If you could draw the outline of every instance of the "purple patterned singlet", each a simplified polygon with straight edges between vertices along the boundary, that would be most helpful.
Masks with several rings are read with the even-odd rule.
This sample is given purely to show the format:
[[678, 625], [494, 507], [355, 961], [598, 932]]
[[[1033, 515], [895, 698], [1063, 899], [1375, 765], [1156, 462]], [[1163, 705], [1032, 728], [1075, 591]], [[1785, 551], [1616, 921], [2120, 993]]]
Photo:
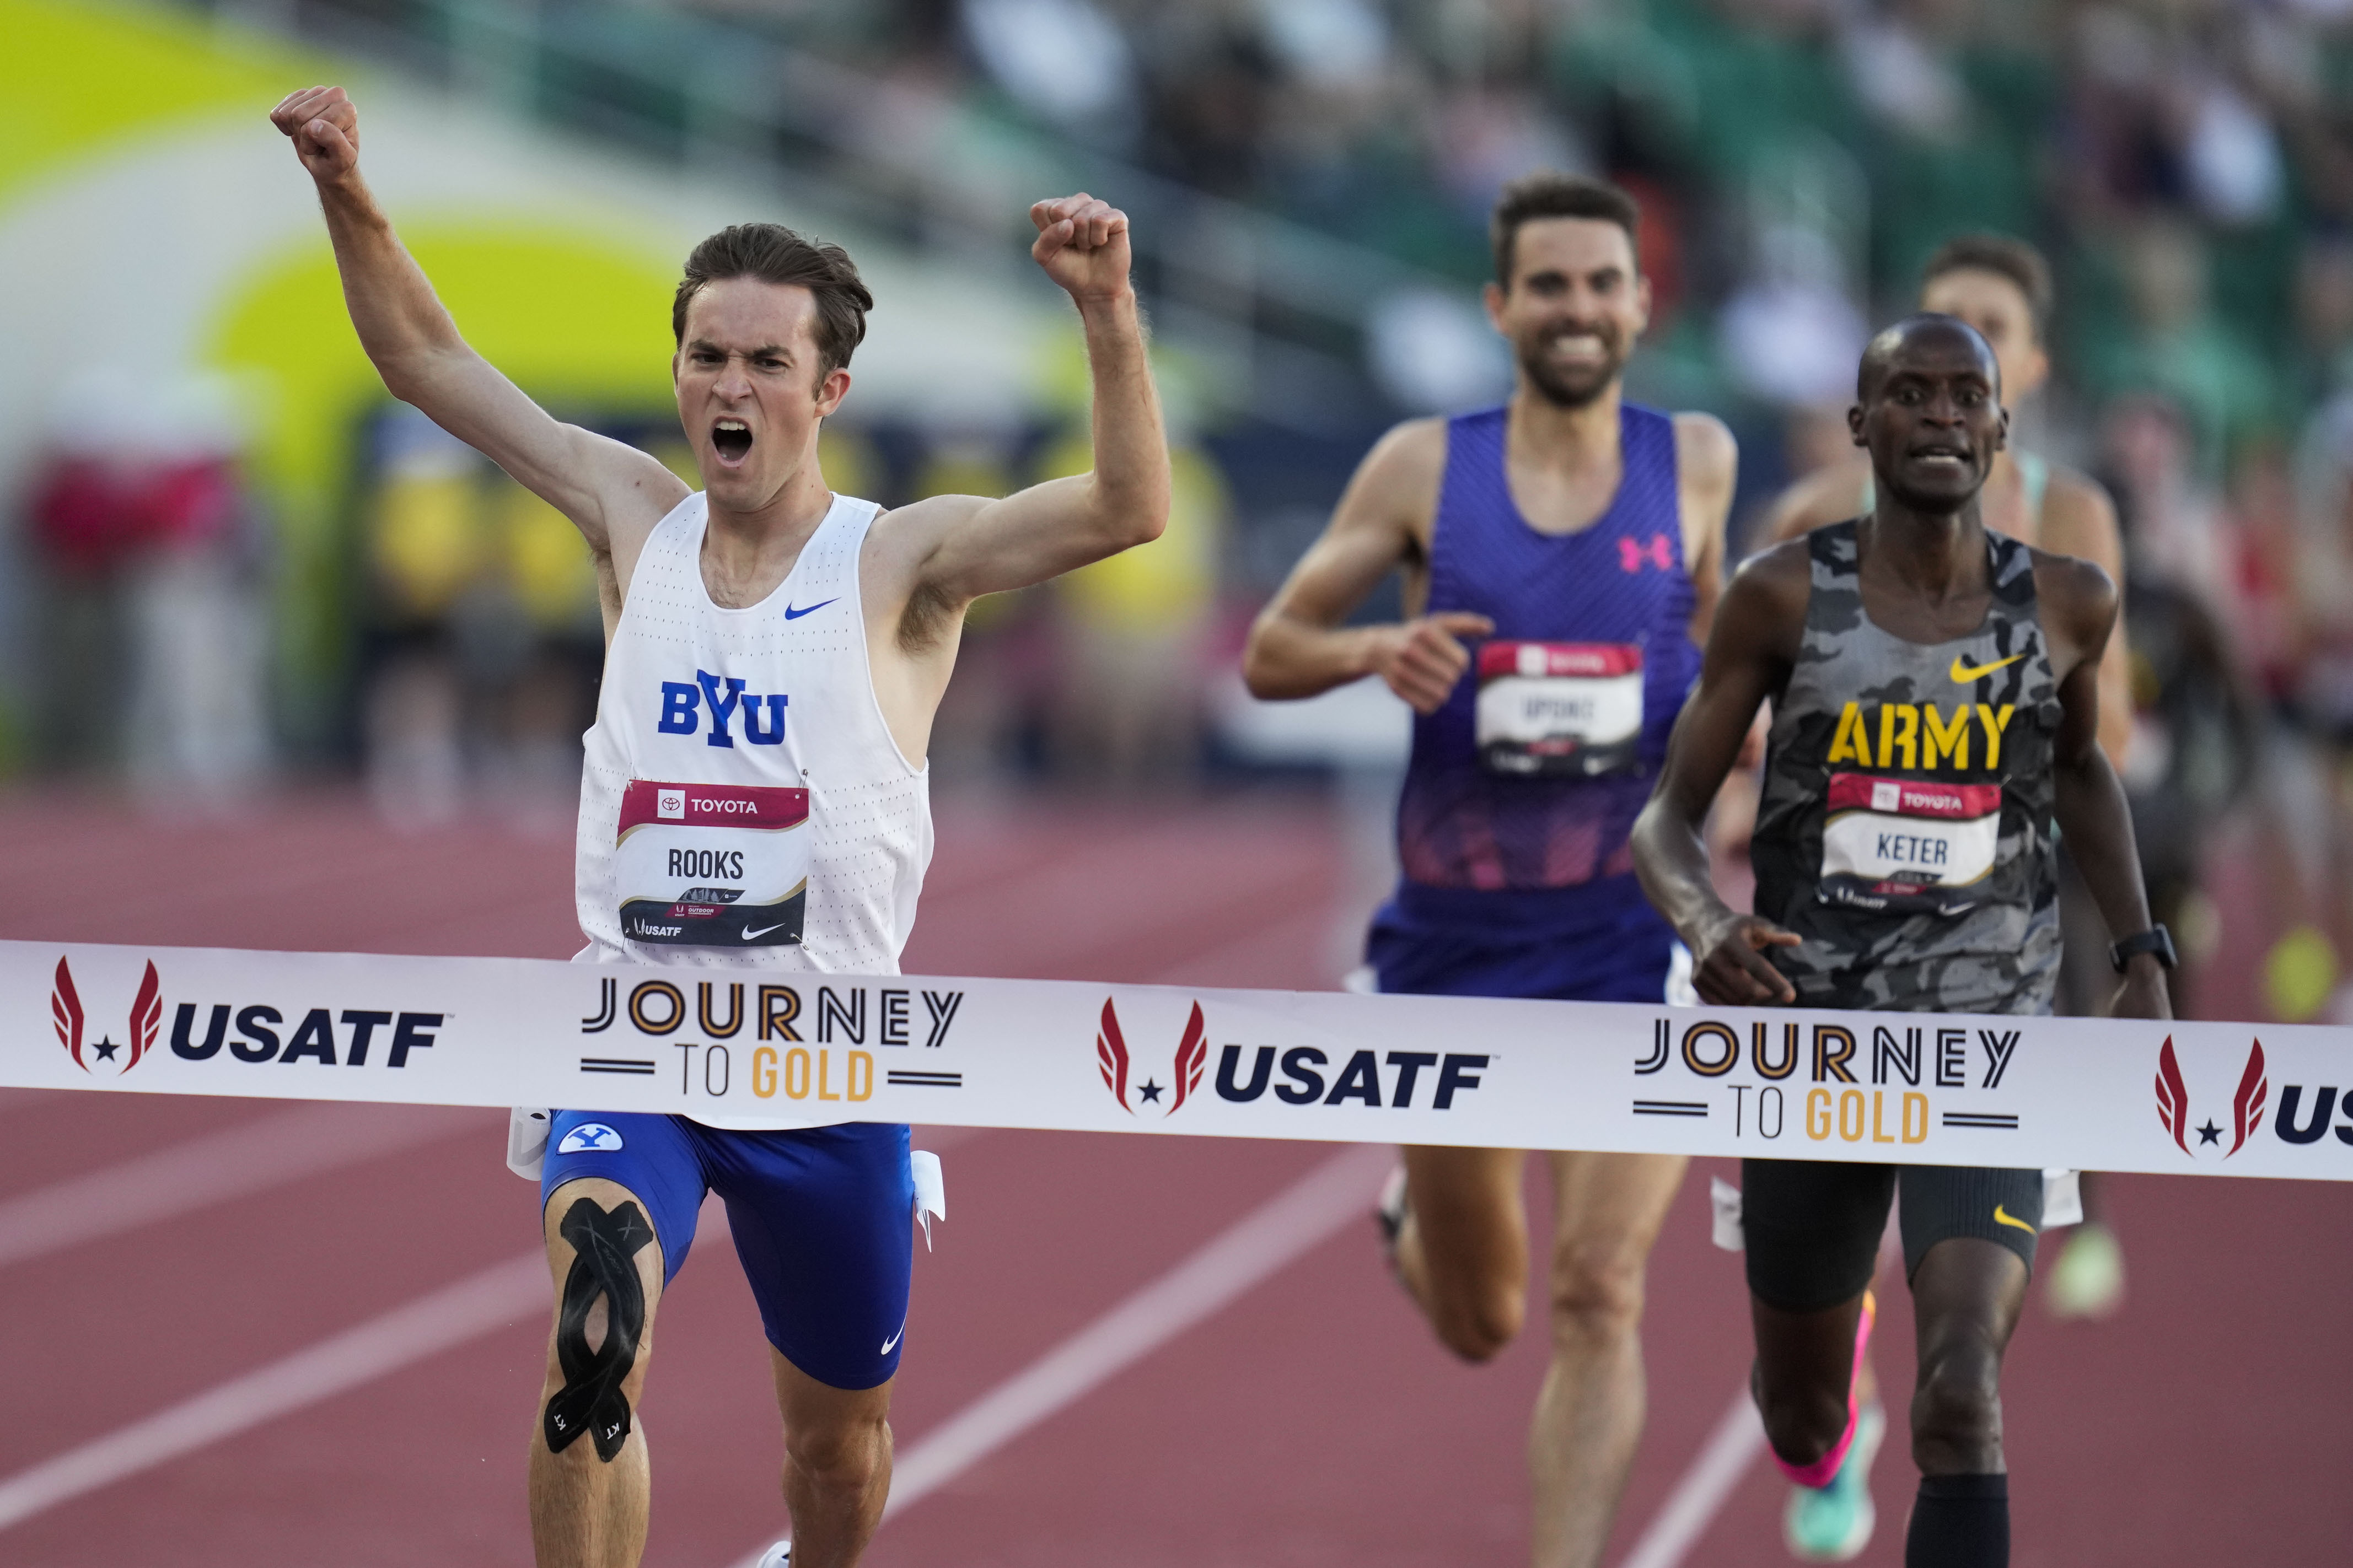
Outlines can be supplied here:
[[1700, 653], [1688, 636], [1695, 594], [1683, 557], [1673, 423], [1667, 415], [1629, 404], [1621, 406], [1622, 480], [1606, 512], [1572, 535], [1542, 533], [1526, 523], [1510, 492], [1505, 464], [1505, 408], [1453, 418], [1431, 546], [1429, 613], [1464, 610], [1491, 617], [1494, 637], [1473, 647], [1473, 665], [1440, 710], [1417, 719], [1397, 827], [1405, 881], [1429, 888], [1524, 891], [1570, 888], [1631, 872], [1628, 833], [1654, 784], [1672, 727], [1700, 666]]

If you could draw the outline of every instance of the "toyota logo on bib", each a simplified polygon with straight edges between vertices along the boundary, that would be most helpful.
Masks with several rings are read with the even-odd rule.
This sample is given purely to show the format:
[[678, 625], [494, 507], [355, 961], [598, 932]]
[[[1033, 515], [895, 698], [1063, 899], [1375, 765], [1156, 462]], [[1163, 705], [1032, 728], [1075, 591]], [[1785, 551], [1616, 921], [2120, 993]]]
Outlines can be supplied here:
[[685, 796], [682, 789], [664, 789], [657, 793], [657, 815], [660, 819], [681, 820], [685, 817]]

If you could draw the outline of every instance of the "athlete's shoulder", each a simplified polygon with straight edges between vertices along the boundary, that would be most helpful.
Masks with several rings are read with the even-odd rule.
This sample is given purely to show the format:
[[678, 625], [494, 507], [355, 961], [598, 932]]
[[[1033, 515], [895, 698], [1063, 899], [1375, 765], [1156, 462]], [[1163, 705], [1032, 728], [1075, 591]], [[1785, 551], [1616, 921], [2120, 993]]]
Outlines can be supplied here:
[[1670, 416], [1674, 436], [1679, 471], [1692, 478], [1706, 481], [1729, 483], [1737, 469], [1738, 451], [1736, 439], [1725, 421], [1713, 415], [1697, 411], [1681, 411]]
[[1802, 536], [1761, 546], [1743, 559], [1733, 574], [1734, 585], [1747, 584], [1747, 591], [1754, 594], [1784, 595], [1794, 592], [1801, 597], [1810, 590], [1812, 576], [1812, 542], [1809, 536]]
[[1811, 542], [1803, 536], [1765, 546], [1750, 553], [1738, 564], [1726, 586], [1717, 623], [1721, 627], [1728, 616], [1775, 625], [1804, 620], [1812, 586]]
[[2116, 619], [2122, 595], [2116, 579], [2097, 561], [2030, 546], [2028, 552], [2033, 573], [2036, 597], [2046, 616], [2079, 637], [2105, 637]]
[[1424, 472], [1434, 473], [1442, 470], [1451, 442], [1451, 418], [1440, 416], [1410, 419], [1391, 426], [1374, 444], [1359, 465], [1359, 474], [1377, 473], [1399, 477]]
[[1362, 522], [1377, 517], [1420, 531], [1434, 517], [1450, 452], [1451, 420], [1440, 416], [1409, 420], [1391, 427], [1377, 440], [1357, 466], [1342, 505], [1341, 517]]
[[1796, 540], [1817, 529], [1854, 517], [1863, 510], [1863, 500], [1873, 479], [1868, 459], [1856, 458], [1830, 463], [1796, 480], [1773, 503], [1762, 522], [1759, 538], [1772, 542]]
[[2073, 468], [2052, 463], [2041, 515], [2038, 542], [2053, 552], [2083, 558], [2097, 563], [2113, 574], [2121, 571], [2123, 557], [2121, 531], [2115, 503], [2105, 487], [2091, 476]]
[[929, 536], [958, 526], [992, 502], [995, 498], [955, 493], [944, 493], [924, 497], [891, 509], [874, 502], [859, 500], [854, 504], [873, 509], [867, 526], [866, 547], [870, 552], [885, 549], [920, 535]]

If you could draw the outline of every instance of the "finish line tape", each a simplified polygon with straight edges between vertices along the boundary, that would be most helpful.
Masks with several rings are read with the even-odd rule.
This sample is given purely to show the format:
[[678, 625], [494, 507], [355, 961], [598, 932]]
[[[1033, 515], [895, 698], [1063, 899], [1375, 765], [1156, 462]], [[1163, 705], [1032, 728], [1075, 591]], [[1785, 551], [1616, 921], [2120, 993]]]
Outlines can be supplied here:
[[291, 953], [0, 942], [0, 1086], [685, 1114], [727, 1125], [795, 1127], [856, 1120], [1060, 1130], [2353, 1180], [2353, 1029], [2209, 1023], [1718, 1008], [902, 976], [827, 975], [526, 960]]

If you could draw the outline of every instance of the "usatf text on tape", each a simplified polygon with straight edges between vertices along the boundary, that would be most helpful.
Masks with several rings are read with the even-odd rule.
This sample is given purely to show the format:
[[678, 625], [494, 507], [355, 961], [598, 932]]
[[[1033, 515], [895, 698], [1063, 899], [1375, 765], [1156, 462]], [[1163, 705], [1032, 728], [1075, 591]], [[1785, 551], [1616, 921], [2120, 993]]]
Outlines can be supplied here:
[[807, 974], [729, 969], [57, 944], [0, 942], [0, 1083], [15, 1087], [665, 1112], [787, 1127], [859, 1121], [1291, 1139], [2353, 1179], [2353, 1029], [2306, 1026], [1725, 1008], [1208, 989], [1043, 981]]

